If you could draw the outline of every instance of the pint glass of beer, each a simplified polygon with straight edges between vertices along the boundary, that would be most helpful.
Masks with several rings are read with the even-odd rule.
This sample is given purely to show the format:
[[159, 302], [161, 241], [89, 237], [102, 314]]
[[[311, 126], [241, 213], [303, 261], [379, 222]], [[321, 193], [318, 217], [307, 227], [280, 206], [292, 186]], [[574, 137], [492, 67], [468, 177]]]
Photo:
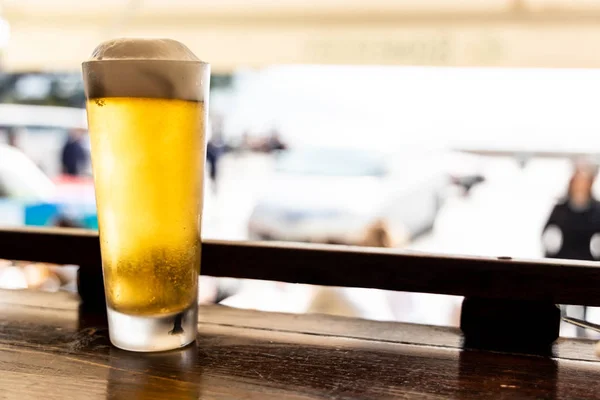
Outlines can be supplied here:
[[103, 43], [96, 48], [90, 60], [82, 64], [87, 103], [88, 123], [92, 147], [92, 159], [97, 205], [110, 340], [118, 348], [135, 351], [160, 351], [182, 347], [195, 340], [197, 331], [197, 296], [201, 249], [200, 231], [202, 207], [206, 124], [210, 66], [202, 62], [182, 43], [166, 39], [119, 39]]

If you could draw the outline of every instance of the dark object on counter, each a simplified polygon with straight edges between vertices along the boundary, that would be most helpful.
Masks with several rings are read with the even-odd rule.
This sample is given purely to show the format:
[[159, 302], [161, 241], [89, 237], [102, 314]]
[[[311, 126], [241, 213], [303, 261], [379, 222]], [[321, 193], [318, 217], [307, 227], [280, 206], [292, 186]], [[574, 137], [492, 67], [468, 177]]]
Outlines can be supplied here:
[[552, 345], [558, 339], [561, 317], [560, 310], [553, 302], [535, 301], [516, 301], [467, 297], [463, 301], [460, 325], [465, 337], [464, 344], [466, 348], [485, 350], [544, 355], [548, 356], [552, 354]]

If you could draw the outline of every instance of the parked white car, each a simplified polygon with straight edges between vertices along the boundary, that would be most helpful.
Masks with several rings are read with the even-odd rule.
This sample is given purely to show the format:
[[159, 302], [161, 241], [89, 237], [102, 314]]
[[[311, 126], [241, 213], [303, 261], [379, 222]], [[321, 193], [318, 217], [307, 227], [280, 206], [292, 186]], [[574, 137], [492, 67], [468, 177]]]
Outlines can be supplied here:
[[275, 174], [267, 192], [258, 201], [250, 217], [248, 231], [251, 240], [272, 240], [397, 247], [431, 228], [441, 205], [449, 179], [439, 164], [434, 162], [433, 155], [426, 155], [414, 152], [396, 155], [390, 155], [363, 150], [332, 148], [307, 148], [282, 152], [276, 162]]
[[56, 188], [53, 182], [37, 167], [33, 161], [20, 151], [12, 147], [6, 145], [0, 144], [0, 199], [4, 198], [32, 202], [50, 201], [56, 195]]

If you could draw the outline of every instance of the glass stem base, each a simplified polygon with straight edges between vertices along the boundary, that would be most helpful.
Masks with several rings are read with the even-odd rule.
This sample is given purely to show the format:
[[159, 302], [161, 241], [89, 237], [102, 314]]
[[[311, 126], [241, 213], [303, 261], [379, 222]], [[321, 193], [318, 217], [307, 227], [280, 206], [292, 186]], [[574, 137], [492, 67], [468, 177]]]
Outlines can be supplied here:
[[190, 307], [178, 313], [163, 315], [139, 316], [124, 314], [107, 307], [110, 342], [115, 346], [124, 350], [140, 352], [151, 352], [171, 350], [183, 347], [191, 343], [196, 339], [198, 318], [197, 314], [198, 308], [195, 301]]

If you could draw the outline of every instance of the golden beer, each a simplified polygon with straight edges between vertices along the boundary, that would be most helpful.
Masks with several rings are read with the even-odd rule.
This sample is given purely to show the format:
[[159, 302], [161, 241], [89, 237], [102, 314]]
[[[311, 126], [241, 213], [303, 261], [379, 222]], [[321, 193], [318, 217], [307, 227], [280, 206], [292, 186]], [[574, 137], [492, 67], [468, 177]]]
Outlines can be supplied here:
[[184, 100], [124, 97], [120, 98], [100, 98], [88, 100], [87, 108], [93, 153], [92, 153], [107, 302], [112, 309], [126, 314], [143, 315], [179, 312], [195, 302], [200, 261], [200, 221], [203, 193], [202, 179], [203, 173], [204, 114], [203, 103]]
[[110, 341], [122, 349], [142, 352], [169, 350], [184, 346], [194, 341], [197, 333], [197, 295], [201, 253], [200, 236], [203, 192], [206, 110], [211, 67], [197, 58], [184, 44], [168, 39], [126, 39], [109, 40], [99, 45], [82, 67], [87, 103], [88, 123], [92, 146], [92, 161], [95, 185]]

